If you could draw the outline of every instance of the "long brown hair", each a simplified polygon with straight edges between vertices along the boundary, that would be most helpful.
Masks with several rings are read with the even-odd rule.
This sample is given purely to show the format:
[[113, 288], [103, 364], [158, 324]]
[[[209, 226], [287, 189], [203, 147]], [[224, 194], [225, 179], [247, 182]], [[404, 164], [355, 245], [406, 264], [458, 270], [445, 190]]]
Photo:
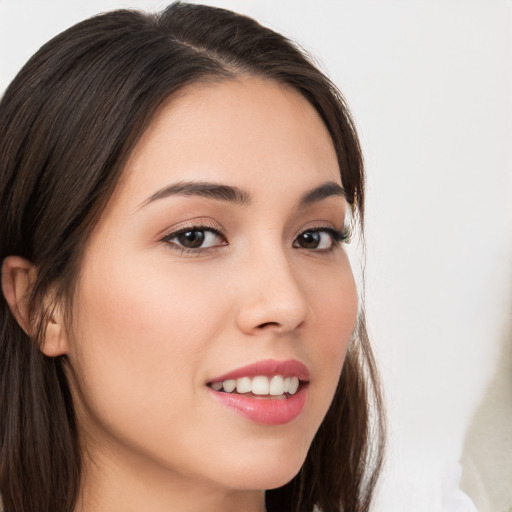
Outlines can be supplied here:
[[[190, 84], [225, 80], [244, 74], [267, 77], [294, 88], [312, 104], [328, 128], [337, 153], [343, 187], [361, 225], [364, 221], [364, 174], [360, 146], [348, 108], [338, 90], [292, 42], [247, 17], [219, 8], [175, 3], [161, 13], [152, 15], [123, 9], [100, 15], [75, 25], [45, 44], [28, 62], [7, 89], [0, 104], [0, 262], [9, 255], [20, 255], [38, 267], [37, 280], [28, 300], [32, 314], [39, 320], [37, 334], [30, 339], [17, 323], [2, 295], [0, 307], [0, 490], [6, 512], [69, 512], [74, 509], [81, 478], [81, 456], [73, 401], [65, 374], [66, 356], [48, 358], [39, 349], [51, 305], [42, 310], [43, 299], [50, 287], [71, 304], [81, 256], [89, 235], [115, 187], [129, 154], [163, 102]], [[283, 487], [266, 492], [268, 511], [312, 511], [315, 505], [322, 511], [367, 512], [382, 460], [384, 425], [378, 380], [362, 309], [334, 399], [297, 476]]]

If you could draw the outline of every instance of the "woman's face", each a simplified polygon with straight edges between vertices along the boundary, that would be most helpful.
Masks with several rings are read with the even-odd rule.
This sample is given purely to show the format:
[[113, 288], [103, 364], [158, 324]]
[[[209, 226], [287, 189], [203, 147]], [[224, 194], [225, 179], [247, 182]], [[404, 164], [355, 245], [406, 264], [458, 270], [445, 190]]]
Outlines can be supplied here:
[[[357, 298], [352, 272], [339, 233], [343, 231], [347, 206], [341, 187], [340, 173], [331, 138], [316, 111], [297, 93], [273, 81], [247, 77], [212, 85], [191, 87], [161, 110], [132, 153], [121, 180], [87, 246], [75, 296], [73, 324], [68, 339], [71, 384], [86, 449], [95, 461], [92, 471], [155, 479], [226, 489], [264, 489], [282, 485], [297, 473], [333, 397], [357, 315]], [[238, 377], [241, 393], [229, 392]], [[297, 379], [301, 379], [298, 390], [292, 394]]]

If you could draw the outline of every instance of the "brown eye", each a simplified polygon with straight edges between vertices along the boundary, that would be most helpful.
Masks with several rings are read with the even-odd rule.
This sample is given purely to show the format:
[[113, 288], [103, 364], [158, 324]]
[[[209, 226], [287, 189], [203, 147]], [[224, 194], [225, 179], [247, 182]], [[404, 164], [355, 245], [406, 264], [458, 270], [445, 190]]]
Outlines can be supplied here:
[[293, 246], [295, 247], [312, 250], [327, 250], [332, 249], [335, 244], [337, 239], [335, 230], [325, 229], [312, 229], [300, 233], [295, 240]]
[[200, 247], [204, 243], [205, 237], [205, 232], [202, 230], [194, 229], [183, 232], [176, 236], [176, 240], [178, 241], [180, 245], [186, 248], [195, 249]]
[[318, 247], [320, 243], [321, 239], [319, 231], [307, 231], [300, 234], [297, 238], [297, 242], [301, 248], [314, 249]]
[[196, 227], [187, 227], [171, 233], [163, 238], [162, 241], [168, 244], [173, 248], [183, 251], [195, 251], [199, 252], [203, 250], [220, 246], [228, 245], [224, 236], [215, 229], [207, 227], [198, 226]]

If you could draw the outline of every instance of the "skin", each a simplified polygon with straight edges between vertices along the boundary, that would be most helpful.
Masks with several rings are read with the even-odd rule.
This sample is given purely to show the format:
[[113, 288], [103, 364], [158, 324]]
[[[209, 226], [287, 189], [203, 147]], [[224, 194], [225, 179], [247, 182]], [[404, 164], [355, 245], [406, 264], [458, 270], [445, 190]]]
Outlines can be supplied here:
[[[347, 206], [343, 196], [333, 195], [299, 208], [303, 194], [327, 182], [342, 183], [332, 140], [315, 110], [296, 92], [270, 80], [242, 77], [212, 85], [191, 87], [167, 104], [159, 113], [132, 153], [121, 179], [86, 248], [74, 300], [73, 325], [67, 328], [60, 317], [54, 319], [43, 350], [49, 355], [68, 354], [68, 374], [76, 405], [84, 449], [85, 476], [76, 512], [96, 510], [123, 511], [264, 511], [264, 490], [285, 484], [298, 472], [334, 394], [357, 315], [357, 294], [351, 269], [343, 244], [333, 244], [329, 233], [318, 228], [342, 230]], [[245, 365], [266, 359], [296, 359], [307, 366], [311, 374], [306, 405], [301, 414], [288, 424], [274, 426], [258, 425], [212, 399], [205, 384], [211, 379]], [[251, 198], [243, 204], [207, 197], [172, 195], [147, 202], [148, 198], [169, 185], [188, 180], [236, 186]], [[14, 305], [35, 269], [14, 258], [4, 264], [4, 292]], [[223, 232], [221, 236], [208, 233], [207, 246], [184, 253], [177, 238], [163, 238], [179, 228], [203, 225]], [[314, 227], [322, 238], [319, 248], [304, 248], [297, 242], [299, 234]]]

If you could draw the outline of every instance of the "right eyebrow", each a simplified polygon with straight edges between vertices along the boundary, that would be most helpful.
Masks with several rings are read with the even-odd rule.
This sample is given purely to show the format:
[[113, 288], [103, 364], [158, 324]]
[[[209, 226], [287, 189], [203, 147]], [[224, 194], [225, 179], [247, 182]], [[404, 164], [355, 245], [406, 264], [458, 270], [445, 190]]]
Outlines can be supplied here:
[[343, 197], [348, 200], [347, 194], [344, 188], [339, 184], [333, 181], [328, 181], [313, 189], [306, 192], [302, 197], [299, 203], [300, 208], [306, 207], [332, 196], [339, 196]]
[[160, 199], [175, 195], [190, 196], [196, 196], [210, 198], [234, 203], [242, 205], [249, 205], [251, 198], [249, 193], [237, 187], [221, 184], [209, 182], [182, 181], [167, 186], [159, 190], [146, 199], [144, 202], [139, 205], [139, 209], [151, 203]]

